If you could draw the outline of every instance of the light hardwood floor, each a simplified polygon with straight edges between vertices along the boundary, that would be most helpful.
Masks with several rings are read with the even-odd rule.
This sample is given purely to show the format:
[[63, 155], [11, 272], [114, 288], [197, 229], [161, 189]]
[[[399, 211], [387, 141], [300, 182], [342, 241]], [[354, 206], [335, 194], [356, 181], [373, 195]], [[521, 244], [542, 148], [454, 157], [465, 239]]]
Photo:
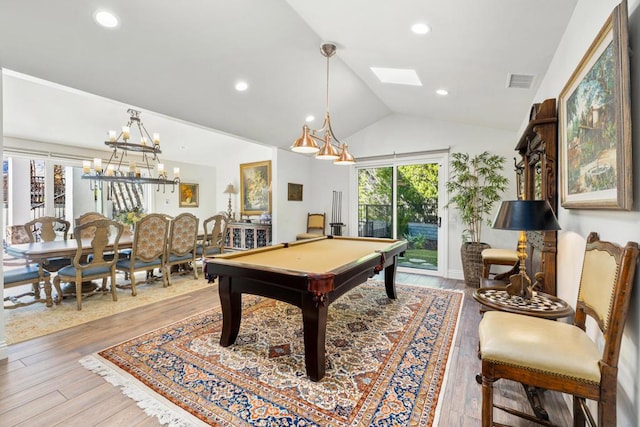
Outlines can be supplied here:
[[[46, 336], [10, 346], [8, 360], [0, 361], [0, 425], [4, 427], [13, 426], [159, 426], [155, 418], [149, 417], [118, 389], [80, 365], [77, 361], [82, 357], [155, 328], [218, 305], [217, 288], [210, 288], [81, 325]], [[467, 287], [463, 282], [427, 276], [410, 275], [398, 273], [397, 283], [410, 283], [440, 288], [461, 290], [466, 294], [451, 360], [439, 426], [480, 426], [481, 387], [474, 380], [480, 369], [480, 362], [477, 357], [477, 327], [480, 317], [477, 304], [471, 296], [473, 289]], [[502, 400], [516, 407], [527, 408], [528, 403], [520, 384], [501, 381], [496, 384], [496, 403]], [[542, 396], [552, 421], [559, 425], [570, 425], [569, 413], [559, 394], [545, 391]], [[515, 418], [505, 416], [496, 411], [496, 421], [518, 426], [536, 425]]]

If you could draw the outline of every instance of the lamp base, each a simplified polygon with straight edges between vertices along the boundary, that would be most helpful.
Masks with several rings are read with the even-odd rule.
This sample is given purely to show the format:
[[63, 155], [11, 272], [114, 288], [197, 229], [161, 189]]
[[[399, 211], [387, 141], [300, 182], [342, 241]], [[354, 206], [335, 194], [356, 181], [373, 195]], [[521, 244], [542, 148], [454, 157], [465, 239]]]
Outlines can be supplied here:
[[509, 279], [510, 283], [506, 287], [506, 292], [511, 296], [519, 296], [523, 298], [528, 300], [532, 298], [533, 294], [533, 287], [531, 283], [531, 279], [523, 272], [517, 274], [511, 275]]

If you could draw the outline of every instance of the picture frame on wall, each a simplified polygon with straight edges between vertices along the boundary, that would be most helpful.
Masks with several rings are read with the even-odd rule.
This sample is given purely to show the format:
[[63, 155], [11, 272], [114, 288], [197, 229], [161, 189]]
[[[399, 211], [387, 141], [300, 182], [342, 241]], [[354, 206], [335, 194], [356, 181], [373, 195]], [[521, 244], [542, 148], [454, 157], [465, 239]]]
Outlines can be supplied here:
[[288, 183], [288, 201], [302, 201], [303, 199], [303, 184]]
[[629, 210], [632, 206], [632, 146], [630, 102], [630, 81], [627, 4], [624, 0], [614, 9], [560, 94], [558, 111], [561, 170], [560, 179], [561, 207], [569, 209], [612, 209]]
[[179, 207], [199, 207], [199, 184], [193, 183], [184, 183], [180, 182], [179, 203]]
[[242, 164], [240, 164], [240, 202], [241, 214], [246, 215], [258, 215], [271, 212], [271, 193], [270, 189], [271, 179], [271, 161], [265, 161]]

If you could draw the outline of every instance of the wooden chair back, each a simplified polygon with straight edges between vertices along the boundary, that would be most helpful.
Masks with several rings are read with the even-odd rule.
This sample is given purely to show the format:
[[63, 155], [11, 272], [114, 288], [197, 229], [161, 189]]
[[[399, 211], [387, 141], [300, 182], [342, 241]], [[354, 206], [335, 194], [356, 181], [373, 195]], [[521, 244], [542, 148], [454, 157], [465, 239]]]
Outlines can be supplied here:
[[34, 243], [38, 241], [43, 241], [47, 242], [56, 240], [59, 232], [63, 234], [63, 240], [67, 240], [70, 227], [70, 222], [60, 218], [45, 216], [33, 220], [25, 224], [25, 228], [27, 231], [30, 238], [30, 242]]
[[[123, 225], [119, 223], [105, 218], [87, 222], [76, 226], [74, 234], [77, 244], [78, 249], [72, 263], [75, 268], [81, 272], [86, 269], [104, 267], [113, 268], [118, 259], [118, 244], [123, 231]], [[86, 257], [86, 247], [91, 247], [91, 257]], [[110, 244], [114, 245], [105, 252], [105, 247]]]
[[[83, 214], [79, 217], [75, 218], [74, 229], [74, 235], [78, 235], [76, 234], [79, 233], [78, 226], [93, 221], [97, 220], [108, 219], [107, 217], [98, 212], [88, 212]], [[83, 233], [82, 238], [91, 238], [93, 237], [90, 233], [95, 229], [90, 227], [88, 228], [84, 228], [82, 232]]]
[[204, 233], [203, 248], [203, 256], [209, 252], [213, 248], [218, 248], [219, 253], [223, 253], [226, 234], [229, 220], [226, 214], [220, 213], [208, 218], [203, 222]]

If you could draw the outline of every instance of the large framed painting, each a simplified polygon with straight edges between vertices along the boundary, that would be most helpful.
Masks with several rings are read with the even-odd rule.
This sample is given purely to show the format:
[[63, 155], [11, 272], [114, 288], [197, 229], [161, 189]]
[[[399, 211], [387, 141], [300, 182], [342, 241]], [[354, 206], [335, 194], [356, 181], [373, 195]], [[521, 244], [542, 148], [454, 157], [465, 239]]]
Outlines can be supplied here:
[[271, 180], [271, 161], [263, 161], [251, 163], [240, 164], [240, 191], [241, 213], [244, 215], [259, 215], [266, 212], [271, 212], [271, 194], [269, 187]]
[[559, 134], [561, 166], [561, 205], [565, 208], [600, 209], [616, 209], [629, 210], [632, 206], [632, 177], [630, 95], [627, 7], [625, 0], [616, 7], [584, 56], [561, 93], [559, 100]]
[[199, 207], [199, 185], [194, 183], [180, 183], [179, 203], [179, 207]]

